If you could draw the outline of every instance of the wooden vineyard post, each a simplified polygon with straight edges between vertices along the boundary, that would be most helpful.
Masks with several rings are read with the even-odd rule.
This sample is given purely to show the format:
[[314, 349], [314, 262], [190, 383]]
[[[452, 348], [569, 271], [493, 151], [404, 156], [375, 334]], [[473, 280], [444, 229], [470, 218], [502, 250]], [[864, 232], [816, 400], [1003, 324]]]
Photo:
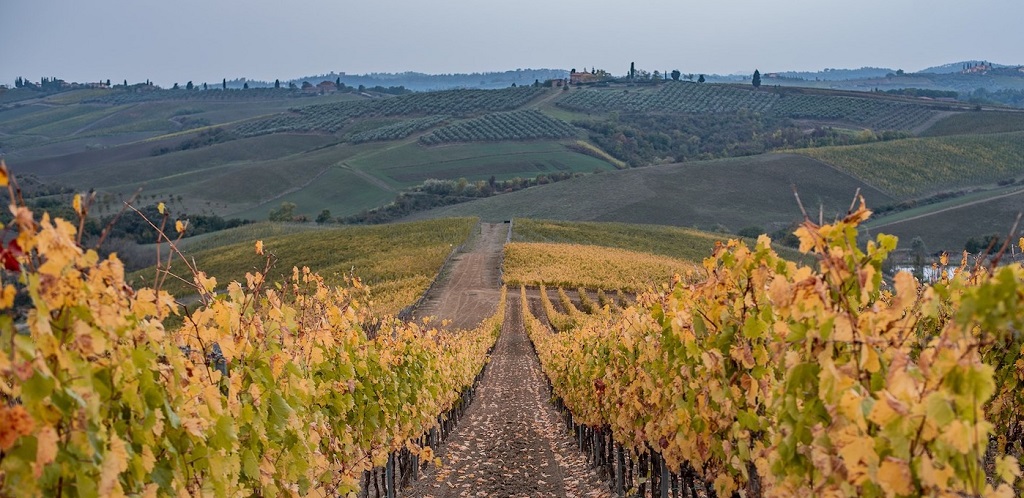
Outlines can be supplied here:
[[617, 470], [615, 473], [615, 490], [617, 495], [622, 496], [624, 495], [625, 481], [625, 461], [623, 449], [620, 444], [616, 444], [616, 454]]
[[670, 478], [669, 472], [663, 457], [659, 458], [661, 478], [660, 479], [660, 494], [661, 498], [669, 498]]
[[387, 498], [396, 498], [395, 479], [395, 460], [394, 453], [389, 454], [385, 469], [385, 492]]

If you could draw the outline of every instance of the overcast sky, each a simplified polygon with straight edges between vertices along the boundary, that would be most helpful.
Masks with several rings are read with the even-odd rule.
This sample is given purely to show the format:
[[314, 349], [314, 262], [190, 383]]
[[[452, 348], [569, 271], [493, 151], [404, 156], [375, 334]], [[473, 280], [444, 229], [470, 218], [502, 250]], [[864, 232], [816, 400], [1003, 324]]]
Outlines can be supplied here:
[[365, 0], [361, 1], [331, 0], [0, 0], [0, 84], [11, 84], [18, 75], [36, 81], [46, 75], [73, 81], [153, 81], [166, 87], [175, 82], [218, 82], [221, 78], [288, 79], [334, 71], [353, 73], [414, 71], [436, 73], [492, 71], [521, 68], [603, 68], [614, 74], [625, 74], [632, 60], [642, 69], [721, 74], [832, 68], [885, 67], [910, 71], [954, 61], [980, 59], [1009, 64], [1024, 64], [1024, 0], [700, 0]]

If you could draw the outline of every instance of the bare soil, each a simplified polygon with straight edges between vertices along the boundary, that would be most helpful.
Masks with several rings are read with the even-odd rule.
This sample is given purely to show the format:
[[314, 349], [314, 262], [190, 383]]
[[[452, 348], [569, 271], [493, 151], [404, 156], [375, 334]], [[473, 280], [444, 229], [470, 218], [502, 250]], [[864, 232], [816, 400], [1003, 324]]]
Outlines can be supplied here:
[[[483, 497], [610, 497], [609, 488], [590, 467], [550, 402], [551, 394], [537, 357], [523, 327], [518, 290], [514, 288], [509, 294], [502, 331], [473, 401], [455, 430], [437, 452], [443, 464], [439, 467], [429, 466], [421, 477], [399, 495], [428, 498]], [[450, 261], [437, 285], [414, 315], [419, 318], [430, 316], [450, 321], [449, 329], [471, 329], [495, 312], [500, 295], [502, 249], [508, 232], [508, 224], [483, 224], [465, 250]]]
[[503, 246], [507, 236], [508, 225], [501, 223], [481, 223], [479, 232], [473, 236], [462, 253], [457, 254], [442, 272], [441, 281], [427, 296], [426, 300], [414, 313], [416, 320], [429, 316], [449, 321], [449, 329], [472, 329], [495, 312], [500, 295], [501, 278], [500, 273]]
[[519, 296], [510, 293], [502, 332], [485, 375], [479, 387], [477, 396], [459, 425], [438, 453], [444, 464], [439, 468], [431, 468], [403, 495], [427, 498], [484, 497], [611, 497], [608, 487], [588, 465], [583, 454], [578, 451], [550, 400], [550, 392], [536, 356], [523, 328]]

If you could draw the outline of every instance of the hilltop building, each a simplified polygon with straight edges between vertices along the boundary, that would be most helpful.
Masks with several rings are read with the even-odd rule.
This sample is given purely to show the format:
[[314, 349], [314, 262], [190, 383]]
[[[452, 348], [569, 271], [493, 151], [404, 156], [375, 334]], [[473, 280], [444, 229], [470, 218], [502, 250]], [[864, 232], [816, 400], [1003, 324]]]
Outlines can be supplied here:
[[581, 84], [594, 83], [610, 79], [610, 75], [605, 71], [594, 68], [589, 72], [585, 70], [581, 72], [579, 72], [574, 69], [570, 72], [569, 84]]
[[961, 72], [963, 74], [982, 74], [986, 73], [994, 68], [991, 63], [985, 62], [974, 64], [966, 64]]

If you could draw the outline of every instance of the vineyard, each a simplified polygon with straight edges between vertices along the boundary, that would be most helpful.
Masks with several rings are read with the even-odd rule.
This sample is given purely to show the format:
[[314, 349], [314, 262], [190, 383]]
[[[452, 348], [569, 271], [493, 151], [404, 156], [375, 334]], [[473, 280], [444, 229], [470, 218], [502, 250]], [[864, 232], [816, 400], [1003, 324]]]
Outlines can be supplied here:
[[855, 244], [856, 226], [870, 215], [863, 207], [834, 225], [817, 226], [807, 221], [798, 231], [802, 248], [820, 257], [819, 271], [779, 259], [763, 237], [753, 249], [735, 241], [719, 247], [704, 264], [708, 280], [695, 284], [677, 283], [670, 289], [642, 295], [635, 307], [612, 316], [592, 316], [552, 332], [532, 312], [523, 289], [523, 321], [581, 449], [612, 478], [615, 490], [638, 490], [640, 496], [668, 496], [670, 489], [685, 496], [840, 496], [1015, 496], [1019, 489], [1020, 421], [1023, 338], [1014, 332], [1023, 326], [1024, 270], [1016, 265], [991, 271], [963, 266], [957, 277], [923, 288], [907, 273], [898, 274], [892, 291], [881, 289], [881, 264], [897, 241], [882, 234], [863, 251]]
[[279, 88], [253, 88], [251, 89], [229, 89], [191, 90], [177, 89], [138, 91], [110, 91], [105, 95], [84, 99], [83, 103], [118, 105], [160, 101], [234, 102], [277, 100], [307, 97], [311, 95], [293, 89]]
[[346, 139], [354, 143], [359, 143], [375, 141], [382, 141], [397, 140], [405, 138], [414, 133], [431, 128], [447, 120], [447, 116], [440, 115], [436, 116], [429, 116], [422, 118], [402, 121], [397, 123], [354, 134]]
[[573, 137], [578, 133], [571, 125], [560, 120], [549, 117], [537, 110], [524, 110], [508, 112], [487, 114], [480, 117], [446, 125], [420, 138], [420, 143], [427, 145], [434, 145], [457, 142], [553, 139]]
[[923, 124], [935, 115], [935, 111], [926, 106], [877, 99], [797, 94], [799, 95], [787, 95], [776, 102], [771, 111], [776, 114], [784, 117], [842, 121], [863, 125], [875, 130], [910, 130]]
[[410, 94], [374, 100], [318, 104], [292, 109], [289, 113], [272, 116], [244, 123], [237, 128], [238, 133], [248, 136], [291, 131], [337, 133], [354, 119], [368, 117], [407, 116], [452, 116], [465, 117], [480, 113], [506, 111], [520, 107], [545, 91], [541, 88], [520, 87], [500, 90], [456, 90]]
[[769, 91], [759, 91], [723, 85], [683, 83], [662, 84], [655, 90], [582, 90], [574, 92], [557, 103], [560, 107], [579, 112], [599, 112], [620, 111], [632, 113], [689, 113], [698, 114], [731, 113], [746, 111], [781, 117], [828, 120], [847, 122], [879, 130], [910, 130], [926, 122], [935, 114], [928, 106], [866, 98], [794, 94], [779, 94]]
[[682, 83], [662, 84], [655, 90], [581, 90], [572, 92], [565, 98], [559, 101], [558, 105], [567, 109], [583, 112], [596, 112], [621, 111], [633, 113], [661, 112], [672, 113], [714, 113], [737, 112], [741, 110], [764, 113], [769, 111], [779, 99], [778, 95], [770, 92], [758, 92], [737, 88], [732, 86]]
[[[277, 280], [286, 278], [291, 267], [315, 267], [329, 286], [343, 285], [347, 276], [359, 275], [362, 283], [371, 289], [372, 302], [363, 305], [371, 305], [373, 311], [394, 314], [412, 303], [427, 287], [452, 249], [466, 239], [477, 221], [470, 218], [451, 218], [434, 221], [373, 226], [356, 226], [337, 228], [327, 228], [275, 235], [268, 231], [254, 231], [261, 225], [240, 227], [231, 231], [214, 234], [223, 240], [190, 242], [182, 250], [210, 276], [224, 283], [252, 269], [250, 240], [261, 238], [268, 253], [274, 254], [279, 270], [270, 273], [268, 277]], [[130, 274], [130, 283], [151, 285], [157, 270], [153, 267]], [[163, 288], [177, 297], [195, 291], [188, 283], [172, 279]]]
[[[430, 462], [433, 454], [426, 437], [460, 402], [476, 380], [499, 333], [504, 316], [504, 306], [475, 330], [444, 333], [369, 315], [363, 305], [367, 291], [356, 278], [343, 287], [328, 287], [317, 274], [296, 267], [288, 280], [271, 286], [262, 272], [247, 273], [244, 284], [232, 282], [218, 298], [216, 280], [190, 266], [196, 290], [202, 294], [202, 306], [187, 310], [185, 327], [166, 331], [161, 321], [184, 312], [165, 291], [129, 288], [116, 257], [100, 260], [95, 252], [79, 249], [73, 224], [44, 215], [38, 222], [26, 207], [16, 207], [17, 240], [4, 247], [5, 268], [17, 278], [3, 281], [0, 370], [0, 495], [13, 496], [236, 495], [240, 493], [345, 496], [363, 487], [367, 472], [393, 460], [396, 454]], [[15, 329], [12, 312], [17, 286], [24, 286], [31, 301], [24, 332]], [[258, 242], [253, 257], [271, 259]], [[374, 336], [382, 322], [388, 334]]]
[[[737, 240], [716, 244], [701, 265], [663, 256], [595, 246], [515, 242], [504, 245], [504, 281], [521, 289], [510, 297], [499, 283], [463, 288], [451, 305], [462, 311], [471, 295], [483, 321], [467, 330], [431, 329], [431, 319], [408, 323], [375, 311], [372, 292], [352, 271], [399, 281], [408, 269], [450, 254], [450, 240], [467, 238], [472, 219], [342, 230], [303, 230], [251, 244], [223, 234], [189, 243], [208, 249], [194, 259], [173, 251], [153, 270], [152, 288], [131, 285], [118, 258], [82, 249], [75, 224], [12, 203], [0, 256], [0, 493], [4, 496], [390, 496], [420, 470], [433, 472], [419, 484], [449, 498], [472, 484], [482, 495], [609, 496], [693, 497], [886, 496], [1019, 496], [1024, 396], [1024, 268], [1016, 262], [1000, 267], [968, 266], [966, 254], [955, 276], [924, 286], [903, 272], [885, 284], [881, 267], [897, 242], [885, 234], [858, 246], [858, 228], [871, 215], [862, 202], [834, 224], [803, 223], [796, 231], [801, 250], [817, 260], [814, 267], [783, 259], [763, 235], [752, 248]], [[495, 274], [507, 231], [497, 223], [478, 235], [477, 252], [455, 259]], [[531, 222], [529, 238], [593, 239], [620, 245], [647, 232], [609, 229], [609, 235], [580, 234], [557, 222]], [[197, 301], [184, 307], [169, 294], [171, 263]], [[560, 412], [569, 434], [551, 429], [545, 410]], [[160, 207], [156, 226], [187, 230]], [[271, 235], [274, 227], [255, 226], [233, 235]], [[87, 209], [76, 195], [72, 205], [81, 226]], [[451, 282], [490, 280], [482, 275], [453, 274]], [[542, 447], [552, 464], [532, 465]], [[583, 451], [573, 456], [559, 445], [567, 441]], [[459, 444], [442, 445], [439, 437], [456, 434]], [[596, 469], [587, 473], [565, 462], [572, 460]], [[472, 403], [479, 383], [486, 401]], [[305, 266], [326, 267], [326, 279]], [[497, 377], [486, 369], [495, 356]]]
[[680, 259], [613, 248], [568, 244], [540, 243], [521, 243], [517, 242], [505, 245], [503, 270], [505, 282], [510, 286], [527, 285], [547, 285], [572, 288], [584, 287], [593, 289], [620, 290], [634, 292], [643, 290], [671, 279], [674, 274], [686, 275], [690, 279], [697, 278], [697, 265]]
[[966, 187], [984, 182], [996, 183], [1001, 180], [1016, 178], [1024, 173], [1024, 132], [911, 139], [852, 146], [806, 149], [797, 152], [830, 164], [898, 198], [917, 196], [945, 189]]
[[563, 244], [573, 244], [608, 247], [666, 256], [687, 261], [700, 261], [713, 251], [716, 243], [721, 237], [711, 233], [687, 228], [636, 224], [601, 222], [574, 222], [518, 218], [515, 221], [514, 242], [539, 242]]

